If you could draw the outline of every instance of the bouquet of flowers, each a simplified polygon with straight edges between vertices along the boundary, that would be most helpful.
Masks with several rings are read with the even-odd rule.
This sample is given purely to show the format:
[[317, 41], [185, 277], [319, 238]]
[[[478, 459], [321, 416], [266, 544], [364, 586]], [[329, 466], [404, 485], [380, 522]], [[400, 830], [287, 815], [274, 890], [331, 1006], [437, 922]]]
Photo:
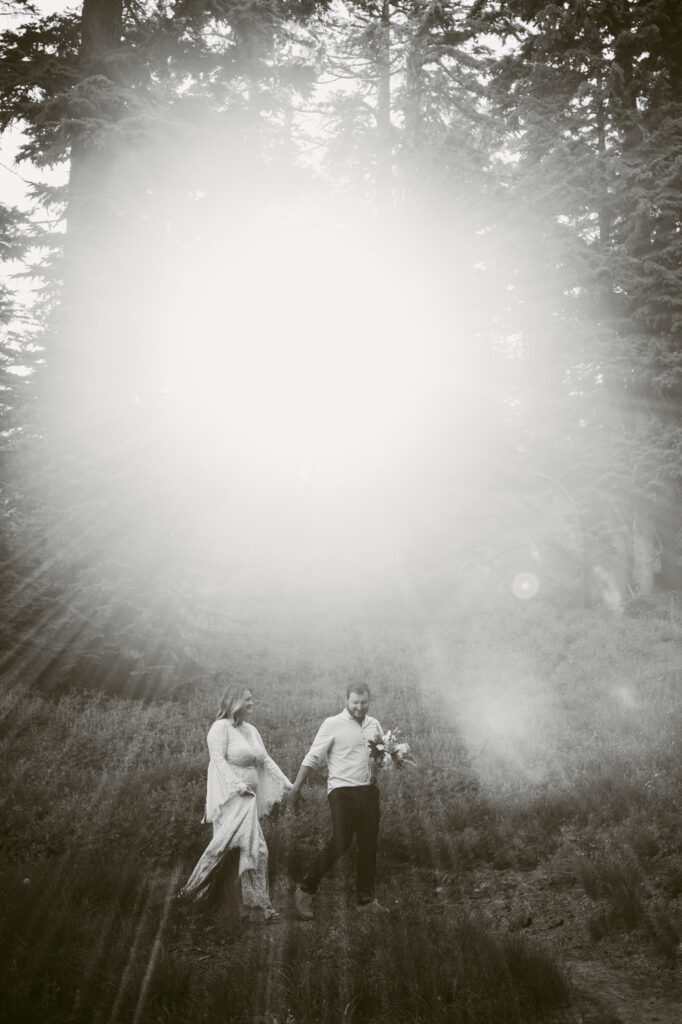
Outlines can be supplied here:
[[373, 739], [369, 741], [370, 756], [376, 768], [402, 767], [405, 763], [415, 766], [415, 762], [409, 759], [408, 755], [410, 750], [409, 744], [401, 739], [401, 732], [397, 727], [383, 734], [379, 734]]

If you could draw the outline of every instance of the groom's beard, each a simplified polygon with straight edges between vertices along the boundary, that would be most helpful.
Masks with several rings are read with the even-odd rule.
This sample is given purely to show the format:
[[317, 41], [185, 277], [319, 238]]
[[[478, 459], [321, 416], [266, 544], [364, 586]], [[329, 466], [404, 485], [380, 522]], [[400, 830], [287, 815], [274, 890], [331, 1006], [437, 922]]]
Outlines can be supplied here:
[[361, 725], [366, 716], [366, 712], [362, 711], [362, 712], [355, 710], [349, 710], [349, 714], [350, 712], [352, 718], [354, 718]]

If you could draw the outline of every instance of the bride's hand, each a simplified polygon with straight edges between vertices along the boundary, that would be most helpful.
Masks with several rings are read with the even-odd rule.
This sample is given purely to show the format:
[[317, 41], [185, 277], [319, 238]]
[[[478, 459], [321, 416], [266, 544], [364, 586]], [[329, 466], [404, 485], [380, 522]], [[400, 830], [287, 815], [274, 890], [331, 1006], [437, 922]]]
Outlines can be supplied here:
[[297, 811], [300, 805], [301, 797], [301, 793], [300, 788], [292, 787], [292, 789], [288, 791], [285, 796], [286, 806], [291, 808], [292, 811]]

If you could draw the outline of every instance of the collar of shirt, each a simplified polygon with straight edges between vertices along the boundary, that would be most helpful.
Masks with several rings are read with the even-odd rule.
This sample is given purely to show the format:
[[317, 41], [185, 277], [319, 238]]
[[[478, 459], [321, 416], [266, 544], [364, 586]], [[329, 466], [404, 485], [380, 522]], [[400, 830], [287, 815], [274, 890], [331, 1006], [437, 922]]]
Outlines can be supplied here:
[[[350, 713], [345, 706], [341, 713], [348, 721], [358, 722]], [[367, 713], [361, 722], [356, 723], [364, 727], [371, 721], [371, 717]]]

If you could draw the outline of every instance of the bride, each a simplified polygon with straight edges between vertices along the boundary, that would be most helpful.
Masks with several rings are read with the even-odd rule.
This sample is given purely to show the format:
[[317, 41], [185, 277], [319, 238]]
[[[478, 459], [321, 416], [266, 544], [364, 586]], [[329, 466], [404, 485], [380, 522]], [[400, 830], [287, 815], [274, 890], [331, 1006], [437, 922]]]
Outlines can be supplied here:
[[258, 731], [249, 721], [254, 703], [250, 688], [232, 686], [227, 688], [222, 697], [217, 719], [209, 729], [207, 740], [210, 757], [207, 780], [207, 795], [204, 821], [213, 823], [213, 837], [179, 895], [201, 898], [231, 850], [239, 850], [238, 874], [241, 882], [242, 902], [249, 907], [261, 908], [267, 921], [279, 916], [270, 903], [268, 884], [268, 853], [259, 819], [290, 791], [291, 783], [268, 754]]

